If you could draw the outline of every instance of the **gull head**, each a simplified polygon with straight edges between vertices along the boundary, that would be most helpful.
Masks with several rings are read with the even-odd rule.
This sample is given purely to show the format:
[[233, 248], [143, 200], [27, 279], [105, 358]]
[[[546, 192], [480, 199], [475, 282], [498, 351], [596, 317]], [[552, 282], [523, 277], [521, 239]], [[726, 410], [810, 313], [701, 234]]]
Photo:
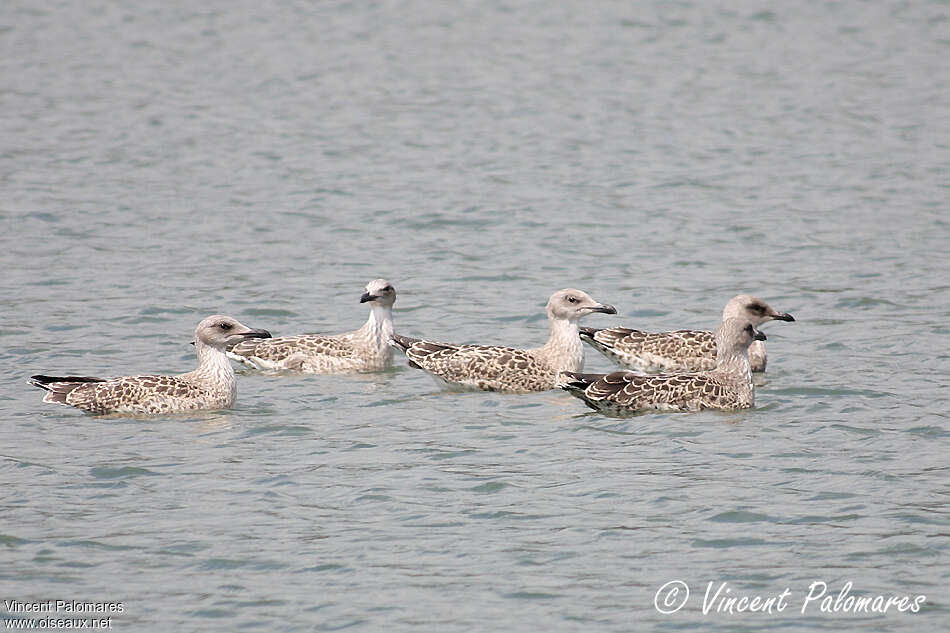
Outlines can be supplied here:
[[791, 314], [778, 312], [762, 300], [748, 294], [742, 294], [735, 297], [728, 302], [723, 311], [723, 320], [734, 318], [747, 319], [754, 327], [771, 320], [796, 321]]
[[271, 338], [271, 334], [267, 330], [259, 329], [252, 329], [244, 325], [232, 317], [221, 315], [213, 315], [202, 320], [198, 325], [195, 331], [195, 341], [216, 349], [223, 351], [236, 344], [248, 338]]
[[550, 298], [547, 304], [546, 309], [550, 319], [557, 319], [575, 322], [585, 315], [595, 312], [610, 314], [616, 314], [616, 310], [613, 306], [597, 302], [585, 292], [577, 289], [567, 288], [555, 292]]
[[360, 299], [360, 303], [372, 302], [379, 305], [390, 307], [393, 305], [396, 298], [396, 291], [390, 282], [384, 279], [376, 279], [369, 282], [365, 287], [365, 291]]
[[750, 345], [756, 340], [762, 341], [766, 340], [765, 334], [755, 328], [750, 319], [731, 317], [725, 319], [715, 334], [717, 350], [720, 355], [745, 355]]

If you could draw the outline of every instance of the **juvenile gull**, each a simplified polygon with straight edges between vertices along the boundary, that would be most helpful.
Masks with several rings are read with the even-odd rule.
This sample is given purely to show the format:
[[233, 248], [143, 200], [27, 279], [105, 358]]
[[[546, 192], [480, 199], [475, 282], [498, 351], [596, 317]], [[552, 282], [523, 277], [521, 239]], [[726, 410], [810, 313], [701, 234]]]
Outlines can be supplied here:
[[578, 336], [578, 320], [585, 315], [594, 312], [615, 314], [616, 310], [612, 306], [596, 302], [585, 292], [574, 289], [562, 289], [551, 295], [546, 308], [550, 324], [550, 335], [546, 344], [538, 348], [527, 349], [493, 346], [440, 343], [397, 335], [392, 336], [393, 345], [405, 352], [411, 367], [423, 369], [431, 374], [439, 381], [449, 385], [493, 391], [518, 392], [532, 392], [553, 389], [556, 385], [559, 374], [564, 371], [579, 371], [583, 366], [583, 347]]
[[194, 339], [199, 365], [194, 371], [178, 375], [146, 375], [109, 378], [99, 378], [83, 376], [57, 376], [35, 375], [30, 378], [30, 383], [47, 391], [43, 401], [75, 407], [91, 413], [102, 414], [116, 413], [127, 414], [159, 414], [190, 410], [227, 408], [233, 404], [236, 394], [235, 373], [225, 354], [225, 348], [235, 342], [252, 338], [265, 338], [271, 335], [265, 330], [251, 329], [229, 316], [215, 315], [204, 319], [197, 326]]
[[393, 332], [392, 308], [397, 295], [393, 286], [386, 279], [376, 279], [367, 284], [359, 302], [371, 304], [369, 318], [360, 329], [337, 335], [308, 334], [274, 338], [263, 341], [246, 341], [240, 342], [228, 350], [228, 356], [256, 369], [267, 370], [292, 370], [306, 373], [321, 374], [363, 372], [383, 370], [391, 366], [393, 353], [389, 340]]
[[[716, 342], [714, 332], [702, 330], [684, 330], [656, 333], [647, 332], [621, 327], [598, 329], [580, 327], [580, 337], [606, 356], [626, 367], [647, 371], [704, 371], [716, 368]], [[756, 327], [770, 320], [796, 321], [789, 313], [779, 313], [763, 301], [750, 295], [743, 294], [735, 297], [724, 307], [723, 320], [731, 318], [745, 318]], [[752, 372], [765, 372], [767, 360], [765, 346], [761, 341], [755, 341], [749, 349]]]
[[736, 410], [754, 406], [754, 390], [748, 352], [749, 346], [755, 341], [766, 340], [765, 335], [754, 328], [749, 320], [741, 318], [727, 318], [715, 334], [717, 356], [715, 369], [698, 373], [674, 373], [646, 375], [621, 370], [608, 374], [592, 374], [566, 373], [565, 378], [558, 386], [584, 401], [591, 408], [613, 415], [627, 415], [646, 410], [675, 411], [696, 411], [704, 409]]

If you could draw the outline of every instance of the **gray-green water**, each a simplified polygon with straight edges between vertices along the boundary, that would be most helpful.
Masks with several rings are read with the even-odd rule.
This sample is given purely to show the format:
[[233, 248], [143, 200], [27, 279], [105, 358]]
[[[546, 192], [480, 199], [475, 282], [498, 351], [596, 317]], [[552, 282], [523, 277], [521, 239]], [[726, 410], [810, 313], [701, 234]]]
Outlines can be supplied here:
[[[365, 631], [943, 630], [948, 613], [948, 392], [950, 113], [950, 6], [945, 2], [762, 2], [398, 2], [13, 2], [0, 4], [0, 320], [0, 509], [0, 599], [122, 602], [112, 628], [122, 631]], [[231, 411], [153, 420], [100, 419], [44, 403], [25, 378], [35, 372], [109, 374], [188, 371], [195, 365], [189, 336], [200, 317], [220, 311], [280, 334], [350, 330], [365, 319], [361, 285], [380, 275], [397, 285], [396, 331], [458, 341], [536, 345], [547, 336], [543, 305], [553, 289], [574, 285], [619, 308], [618, 317], [594, 315], [586, 323], [659, 329], [714, 326], [724, 303], [739, 291], [752, 291], [799, 320], [768, 325], [770, 364], [755, 410], [735, 414], [651, 415], [618, 421], [592, 413], [567, 394], [446, 393], [401, 359], [386, 373], [345, 377], [239, 375], [238, 405]], [[850, 580], [855, 596], [927, 596], [919, 613], [829, 614], [803, 600], [814, 580], [836, 595]], [[703, 613], [703, 595], [710, 581], [739, 596], [790, 594], [781, 614]], [[692, 590], [684, 608], [666, 616], [653, 607], [658, 588], [677, 579]], [[612, 367], [589, 349], [588, 369]]]

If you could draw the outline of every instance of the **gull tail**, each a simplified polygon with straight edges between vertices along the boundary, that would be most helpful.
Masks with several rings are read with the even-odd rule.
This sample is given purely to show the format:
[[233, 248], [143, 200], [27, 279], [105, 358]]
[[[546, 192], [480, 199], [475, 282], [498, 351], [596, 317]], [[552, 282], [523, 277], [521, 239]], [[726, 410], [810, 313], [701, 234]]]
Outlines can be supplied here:
[[588, 374], [573, 372], [562, 372], [559, 380], [557, 386], [562, 389], [575, 394], [582, 392], [590, 385], [603, 377], [603, 374]]
[[421, 341], [421, 339], [408, 337], [393, 333], [388, 343], [393, 347], [405, 352], [414, 344]]
[[60, 376], [32, 375], [29, 380], [29, 384], [45, 390], [47, 393], [43, 399], [44, 402], [61, 404], [66, 406], [70, 406], [66, 401], [67, 396], [74, 390], [84, 384], [103, 382], [107, 379], [84, 376]]

